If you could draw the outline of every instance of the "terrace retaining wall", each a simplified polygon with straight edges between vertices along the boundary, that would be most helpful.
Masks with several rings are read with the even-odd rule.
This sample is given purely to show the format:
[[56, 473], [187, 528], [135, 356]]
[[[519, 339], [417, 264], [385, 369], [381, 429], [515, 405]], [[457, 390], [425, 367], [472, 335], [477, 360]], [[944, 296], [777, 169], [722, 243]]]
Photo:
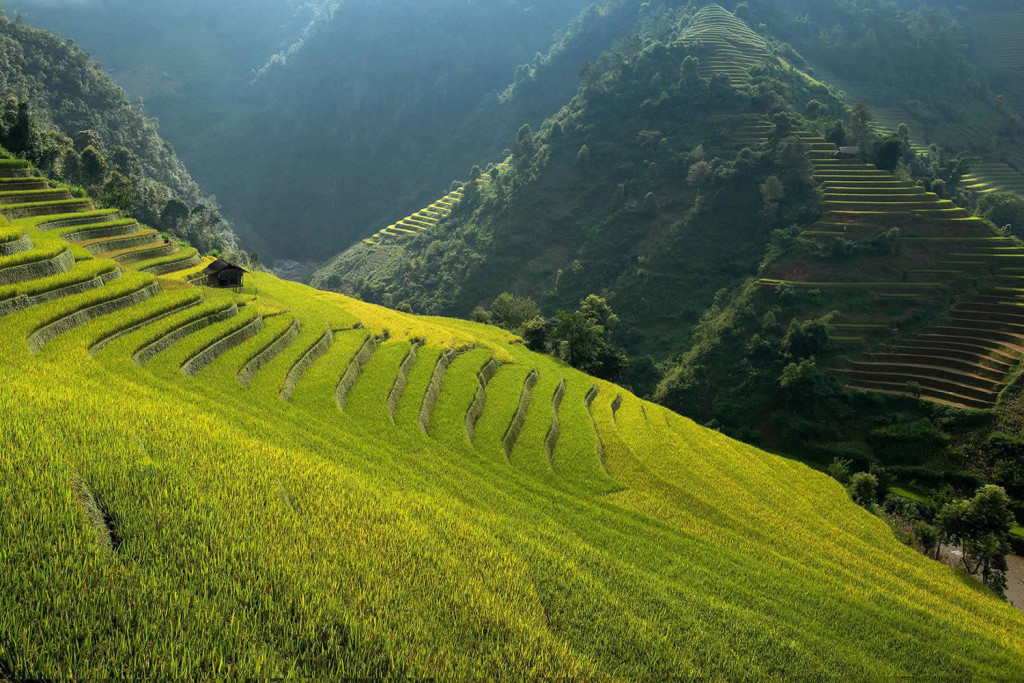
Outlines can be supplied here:
[[122, 220], [124, 216], [119, 212], [115, 212], [107, 215], [61, 219], [47, 222], [41, 223], [36, 226], [40, 231], [48, 231], [61, 228], [85, 225], [107, 223]]
[[324, 335], [297, 360], [287, 374], [279, 395], [286, 400], [290, 400], [300, 379], [314, 362], [327, 353], [333, 342], [333, 331], [328, 328]]
[[186, 259], [155, 265], [142, 269], [142, 271], [156, 276], [164, 275], [196, 267], [202, 262], [202, 258], [197, 253]]
[[401, 363], [392, 388], [387, 398], [387, 407], [389, 413], [393, 421], [400, 400], [405, 390], [408, 381], [408, 377], [416, 361], [418, 350], [422, 343], [416, 342], [412, 343], [409, 351]]
[[58, 336], [99, 317], [127, 308], [134, 306], [151, 298], [160, 292], [161, 288], [159, 283], [154, 282], [134, 292], [76, 311], [37, 330], [28, 337], [27, 342], [32, 353], [37, 353], [50, 341]]
[[335, 396], [339, 409], [343, 411], [348, 395], [360, 376], [362, 368], [370, 359], [381, 343], [387, 339], [386, 335], [379, 337], [368, 337], [347, 366], [335, 389]]
[[70, 249], [66, 249], [59, 254], [52, 258], [0, 269], [0, 285], [10, 285], [53, 276], [68, 272], [75, 265], [75, 258]]
[[237, 375], [237, 379], [243, 387], [248, 387], [252, 380], [259, 371], [271, 362], [287, 348], [300, 334], [301, 328], [299, 321], [293, 318], [291, 325], [265, 348], [244, 365]]
[[257, 315], [254, 319], [239, 329], [214, 342], [183, 363], [180, 369], [188, 376], [193, 377], [205, 368], [229, 351], [259, 334], [265, 324], [262, 316]]
[[102, 339], [91, 346], [89, 350], [90, 355], [94, 355], [114, 341], [118, 339], [173, 315], [201, 304], [201, 299], [197, 298], [176, 308], [148, 319], [142, 321], [137, 324], [114, 333]]
[[481, 369], [478, 373], [478, 384], [474, 398], [466, 412], [465, 421], [465, 430], [468, 438], [472, 443], [476, 425], [484, 410], [486, 403], [486, 388], [491, 380], [501, 367], [501, 363], [492, 357]]
[[517, 410], [513, 418], [502, 439], [503, 447], [508, 458], [511, 454], [522, 428], [525, 423], [533, 389], [539, 380], [539, 372], [534, 368], [526, 378]]
[[605, 451], [603, 441], [598, 430], [593, 416], [592, 407], [594, 401], [597, 397], [599, 392], [596, 384], [588, 393], [585, 398], [585, 403], [595, 436], [597, 452], [602, 467], [605, 467]]
[[0, 257], [6, 256], [10, 256], [32, 249], [34, 245], [30, 237], [26, 234], [23, 234], [16, 239], [0, 243]]
[[121, 276], [121, 270], [116, 268], [106, 273], [103, 273], [88, 281], [71, 285], [39, 294], [30, 298], [30, 305], [36, 305], [97, 289], [117, 279]]
[[566, 379], [562, 379], [552, 398], [552, 422], [545, 440], [545, 442], [549, 463], [553, 468], [553, 456], [560, 434], [560, 422], [559, 411], [567, 389]]
[[452, 361], [459, 355], [459, 351], [453, 349], [441, 355], [438, 359], [424, 395], [419, 414], [419, 425], [424, 434], [428, 433], [430, 419], [439, 396], [444, 377]]
[[230, 319], [239, 313], [236, 304], [183, 325], [170, 331], [155, 341], [145, 346], [133, 354], [132, 359], [137, 365], [142, 366], [158, 354], [188, 336], [218, 322]]

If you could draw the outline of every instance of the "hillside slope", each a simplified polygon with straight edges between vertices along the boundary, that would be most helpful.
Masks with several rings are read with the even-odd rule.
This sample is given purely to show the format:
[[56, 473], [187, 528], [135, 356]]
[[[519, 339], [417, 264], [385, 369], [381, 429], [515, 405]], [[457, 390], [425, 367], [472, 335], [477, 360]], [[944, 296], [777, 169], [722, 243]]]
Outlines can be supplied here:
[[[950, 570], [897, 543], [887, 525], [854, 505], [836, 482], [801, 465], [727, 439], [635, 396], [528, 351], [505, 331], [461, 321], [410, 316], [260, 274], [249, 276], [243, 292], [201, 289], [187, 283], [197, 268], [178, 254], [123, 257], [157, 248], [127, 220], [73, 199], [3, 205], [0, 307], [0, 561], [0, 675], [11, 678], [234, 675], [247, 677], [484, 676], [971, 678], [1014, 681], [1024, 675], [1024, 616]], [[23, 162], [3, 161], [0, 178], [32, 178]], [[142, 238], [137, 248], [116, 241]]]
[[[721, 289], [735, 286], [757, 269], [774, 230], [796, 222], [811, 223], [819, 216], [818, 199], [800, 141], [771, 133], [765, 114], [791, 111], [813, 99], [838, 116], [844, 107], [828, 88], [792, 66], [769, 44], [717, 4], [691, 15], [679, 8], [671, 18], [605, 56], [585, 74], [581, 92], [539, 130], [521, 129], [509, 160], [490, 170], [492, 182], [428, 233], [379, 244], [357, 244], [321, 269], [312, 279], [313, 285], [384, 303], [408, 302], [416, 312], [464, 316], [506, 291], [535, 298], [548, 314], [570, 309], [590, 293], [601, 293], [623, 318], [622, 344], [632, 353], [666, 358], [687, 342], [690, 331]], [[779, 197], [766, 201], [762, 188], [769, 179], [785, 188]]]
[[86, 186], [106, 203], [128, 210], [141, 220], [209, 250], [237, 251], [238, 247], [232, 225], [218, 213], [216, 200], [204, 193], [175, 154], [174, 148], [160, 136], [156, 121], [143, 115], [142, 106], [130, 104], [124, 92], [93, 58], [73, 42], [6, 17], [0, 9], [0, 95], [3, 121], [0, 125], [0, 144], [33, 161], [53, 178], [68, 184]]

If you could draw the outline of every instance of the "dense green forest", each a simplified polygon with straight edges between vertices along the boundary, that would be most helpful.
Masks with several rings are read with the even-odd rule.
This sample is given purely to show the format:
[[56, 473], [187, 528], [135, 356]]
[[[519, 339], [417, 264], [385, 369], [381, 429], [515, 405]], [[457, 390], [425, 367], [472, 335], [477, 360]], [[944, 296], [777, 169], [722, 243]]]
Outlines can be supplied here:
[[204, 194], [176, 155], [173, 146], [160, 136], [156, 122], [146, 117], [139, 106], [130, 104], [123, 91], [79, 45], [0, 14], [0, 96], [2, 103], [0, 142], [11, 152], [22, 154], [53, 178], [91, 192], [104, 204], [120, 208], [146, 223], [197, 244], [202, 250], [238, 251], [238, 244], [230, 222], [223, 218], [214, 199]]

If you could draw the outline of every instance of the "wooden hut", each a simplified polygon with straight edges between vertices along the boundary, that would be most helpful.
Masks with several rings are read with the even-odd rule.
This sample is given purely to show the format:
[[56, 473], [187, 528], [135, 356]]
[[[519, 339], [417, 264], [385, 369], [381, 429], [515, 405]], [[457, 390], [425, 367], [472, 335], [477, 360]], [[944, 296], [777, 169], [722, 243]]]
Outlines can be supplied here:
[[221, 259], [217, 259], [203, 270], [202, 272], [206, 279], [204, 285], [215, 288], [233, 288], [237, 289], [242, 287], [244, 275], [248, 273], [245, 269]]

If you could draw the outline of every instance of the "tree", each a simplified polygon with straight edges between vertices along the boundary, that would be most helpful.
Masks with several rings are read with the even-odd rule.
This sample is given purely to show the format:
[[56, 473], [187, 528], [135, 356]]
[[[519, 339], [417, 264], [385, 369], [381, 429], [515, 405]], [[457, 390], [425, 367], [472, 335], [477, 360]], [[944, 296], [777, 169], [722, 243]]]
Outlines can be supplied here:
[[683, 83], [690, 86], [698, 84], [701, 80], [699, 74], [700, 63], [698, 58], [692, 55], [686, 57], [683, 61], [681, 69]]
[[536, 352], [545, 352], [548, 346], [549, 338], [554, 329], [555, 321], [548, 320], [540, 316], [536, 316], [524, 324], [521, 331], [521, 335], [527, 348]]
[[131, 212], [135, 204], [137, 198], [132, 181], [116, 170], [104, 185], [100, 193], [103, 202], [109, 206], [117, 208], [126, 213]]
[[130, 150], [122, 146], [116, 146], [111, 151], [109, 158], [111, 164], [114, 169], [129, 178], [136, 178], [142, 175], [142, 166], [137, 156]]
[[904, 141], [899, 136], [894, 134], [887, 137], [875, 147], [873, 158], [873, 162], [878, 169], [894, 172], [903, 156]]
[[1005, 588], [1006, 555], [1010, 552], [1009, 534], [1016, 522], [1010, 506], [1010, 500], [1003, 488], [991, 484], [979, 489], [972, 500], [959, 499], [948, 503], [940, 510], [934, 523], [945, 539], [961, 547], [963, 568], [970, 574], [981, 572], [983, 582], [1001, 595]]
[[556, 316], [557, 324], [551, 335], [551, 339], [557, 344], [558, 355], [575, 368], [585, 370], [595, 363], [604, 346], [603, 330], [581, 311], [569, 313], [560, 310]]
[[580, 168], [584, 168], [589, 165], [590, 157], [590, 148], [585, 144], [581, 146], [581, 147], [577, 155], [576, 163]]
[[781, 200], [784, 195], [784, 186], [781, 180], [778, 176], [773, 174], [767, 177], [760, 189], [764, 202], [766, 206], [772, 205]]
[[534, 150], [534, 143], [533, 132], [529, 124], [523, 124], [518, 132], [516, 141], [512, 149], [513, 156], [518, 159], [527, 159], [533, 156]]
[[620, 320], [618, 316], [613, 312], [606, 299], [593, 294], [592, 293], [581, 302], [579, 310], [587, 319], [600, 328], [602, 336], [606, 341], [610, 341], [612, 330], [619, 324]]
[[878, 487], [878, 479], [872, 474], [865, 472], [861, 472], [854, 475], [851, 479], [848, 489], [851, 497], [855, 503], [869, 509], [877, 503]]
[[783, 351], [790, 357], [794, 359], [803, 359], [816, 357], [831, 349], [830, 334], [831, 315], [826, 317], [801, 322], [794, 318], [791, 322], [783, 343]]
[[701, 160], [691, 165], [687, 175], [687, 180], [689, 184], [694, 186], [699, 189], [703, 188], [710, 179], [712, 175], [712, 168], [708, 162]]
[[539, 307], [534, 300], [528, 297], [519, 297], [507, 292], [496, 297], [489, 310], [491, 323], [511, 331], [517, 331], [527, 322], [540, 315]]
[[870, 133], [870, 123], [872, 120], [872, 116], [866, 104], [862, 101], [858, 101], [854, 106], [851, 112], [850, 121], [851, 132], [855, 141], [862, 143], [867, 140]]
[[828, 130], [825, 137], [826, 141], [836, 145], [838, 147], [846, 146], [847, 140], [847, 134], [846, 129], [842, 121], [836, 120]]
[[74, 142], [75, 150], [81, 154], [86, 148], [91, 146], [102, 152], [104, 148], [103, 138], [98, 131], [90, 129], [80, 131], [75, 135]]
[[650, 217], [656, 217], [660, 214], [661, 208], [656, 196], [653, 192], [649, 192], [644, 198], [642, 208], [644, 214]]
[[173, 232], [177, 232], [183, 224], [189, 218], [190, 212], [186, 204], [177, 198], [172, 198], [167, 202], [162, 211], [160, 217], [161, 227], [165, 230]]
[[31, 111], [28, 101], [19, 101], [13, 116], [13, 120], [10, 121], [3, 139], [4, 146], [12, 153], [31, 155], [35, 146], [35, 138], [31, 123]]
[[1010, 226], [1010, 231], [1019, 236], [1024, 235], [1024, 198], [1014, 193], [993, 193], [982, 196], [978, 203], [977, 211], [978, 215], [989, 220], [998, 227]]
[[83, 182], [89, 187], [94, 187], [101, 186], [106, 178], [107, 168], [106, 161], [101, 153], [93, 146], [88, 146], [83, 151], [81, 155], [81, 171]]

